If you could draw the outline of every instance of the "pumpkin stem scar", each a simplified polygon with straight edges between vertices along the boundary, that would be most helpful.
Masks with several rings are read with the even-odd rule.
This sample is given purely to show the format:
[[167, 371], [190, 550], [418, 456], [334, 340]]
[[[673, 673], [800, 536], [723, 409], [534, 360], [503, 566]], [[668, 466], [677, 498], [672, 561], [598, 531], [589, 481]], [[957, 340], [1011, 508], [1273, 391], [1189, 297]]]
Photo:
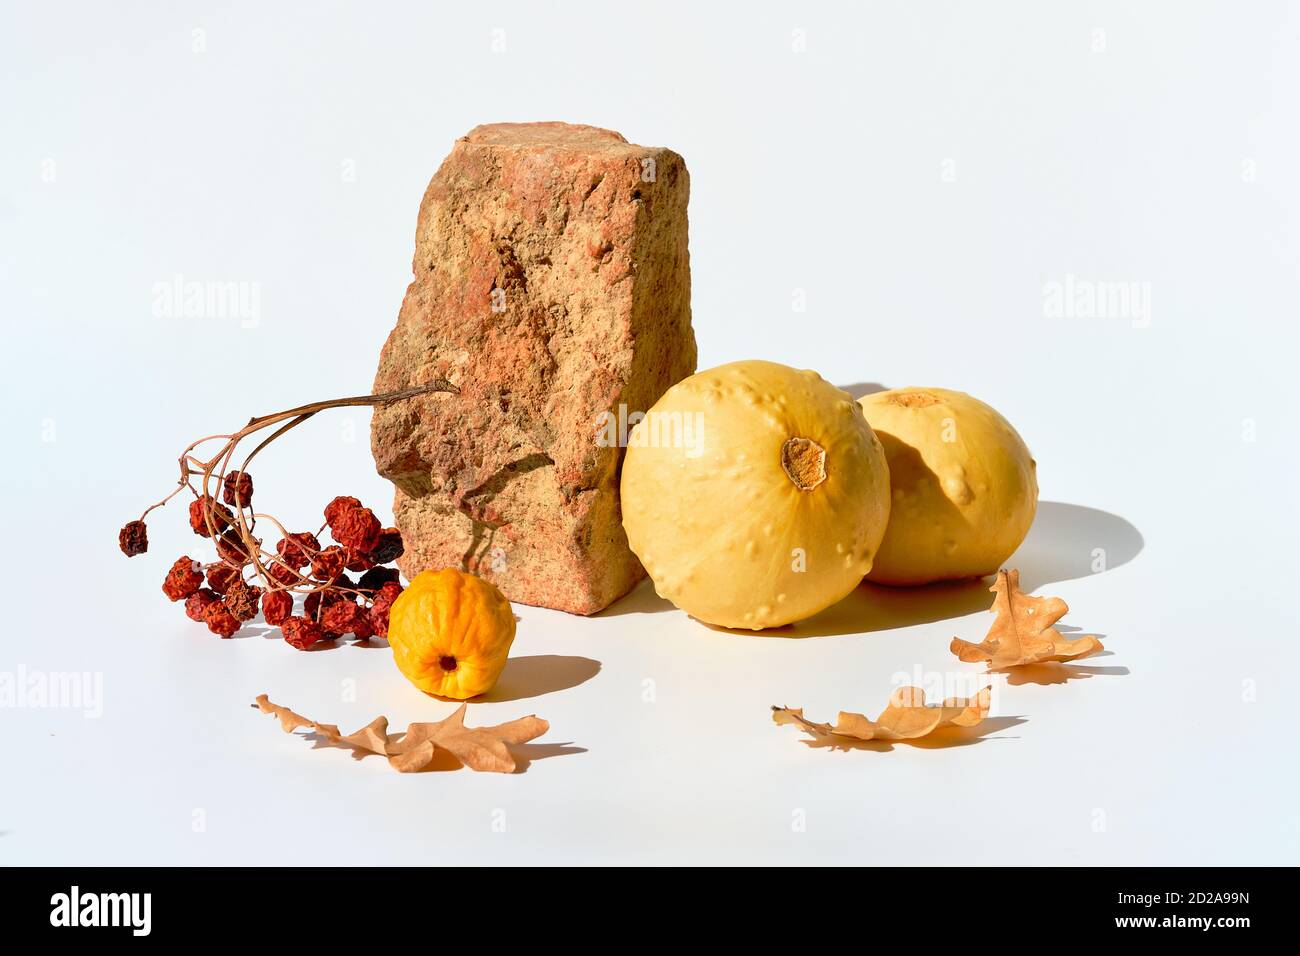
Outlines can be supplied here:
[[825, 449], [812, 440], [800, 437], [786, 439], [782, 447], [781, 458], [782, 467], [789, 479], [802, 491], [812, 491], [826, 479], [825, 459], [826, 455]]
[[458, 662], [454, 656], [446, 655], [439, 658], [439, 665], [443, 670], [448, 672], [456, 670]]

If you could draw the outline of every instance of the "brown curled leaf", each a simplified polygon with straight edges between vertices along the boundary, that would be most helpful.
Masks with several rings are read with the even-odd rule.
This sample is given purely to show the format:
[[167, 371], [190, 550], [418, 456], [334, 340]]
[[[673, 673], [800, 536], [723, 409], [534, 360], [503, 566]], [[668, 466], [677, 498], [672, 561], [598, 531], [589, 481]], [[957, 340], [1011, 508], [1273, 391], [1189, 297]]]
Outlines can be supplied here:
[[773, 707], [773, 720], [779, 725], [794, 724], [814, 736], [858, 740], [909, 740], [923, 737], [944, 726], [970, 727], [976, 725], [988, 716], [991, 700], [991, 687], [982, 688], [973, 698], [948, 698], [940, 706], [927, 706], [923, 689], [913, 686], [896, 688], [891, 696], [889, 704], [874, 722], [860, 713], [841, 712], [834, 725], [807, 720], [800, 708]]
[[1068, 639], [1053, 627], [1068, 611], [1068, 605], [1061, 598], [1028, 596], [1020, 588], [1018, 570], [1001, 570], [990, 589], [996, 595], [991, 609], [996, 616], [983, 642], [976, 644], [954, 637], [949, 648], [961, 660], [968, 663], [987, 662], [991, 670], [1039, 663], [1072, 661], [1100, 652], [1105, 648], [1095, 635]]
[[414, 772], [424, 769], [432, 762], [439, 748], [445, 750], [465, 766], [477, 771], [511, 773], [517, 767], [508, 745], [524, 743], [544, 734], [549, 728], [548, 722], [535, 716], [529, 716], [491, 727], [465, 727], [466, 704], [442, 721], [411, 723], [403, 733], [388, 733], [388, 718], [381, 716], [352, 734], [342, 735], [335, 725], [318, 723], [272, 702], [265, 694], [257, 696], [255, 705], [260, 711], [276, 715], [286, 733], [305, 726], [331, 743], [387, 757], [391, 766], [400, 772]]
[[524, 743], [545, 733], [548, 728], [547, 722], [535, 716], [530, 716], [493, 727], [471, 729], [463, 724], [467, 705], [463, 705], [441, 722], [411, 724], [407, 732], [400, 739], [390, 738], [393, 742], [388, 752], [396, 757], [423, 751], [425, 745], [430, 744], [446, 749], [462, 763], [474, 769], [499, 772], [512, 772], [516, 764], [506, 745]]

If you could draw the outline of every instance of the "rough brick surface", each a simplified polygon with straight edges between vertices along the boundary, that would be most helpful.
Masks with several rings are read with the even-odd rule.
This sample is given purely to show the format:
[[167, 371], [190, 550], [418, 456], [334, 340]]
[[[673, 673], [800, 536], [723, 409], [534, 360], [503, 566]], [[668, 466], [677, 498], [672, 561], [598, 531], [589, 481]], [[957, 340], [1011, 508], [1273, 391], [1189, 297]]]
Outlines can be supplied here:
[[426, 190], [419, 214], [412, 281], [381, 357], [374, 388], [389, 391], [446, 377], [460, 394], [434, 394], [375, 410], [371, 443], [379, 472], [396, 483], [395, 514], [407, 548], [400, 567], [409, 578], [425, 568], [461, 567], [494, 581], [511, 600], [584, 614], [597, 612], [627, 592], [644, 573], [622, 532], [617, 479], [624, 449], [599, 442], [597, 424], [602, 412], [647, 410], [666, 389], [695, 370], [696, 350], [691, 324], [687, 226], [688, 174], [681, 157], [667, 149], [634, 146], [612, 131], [557, 123], [481, 125], [457, 142]]

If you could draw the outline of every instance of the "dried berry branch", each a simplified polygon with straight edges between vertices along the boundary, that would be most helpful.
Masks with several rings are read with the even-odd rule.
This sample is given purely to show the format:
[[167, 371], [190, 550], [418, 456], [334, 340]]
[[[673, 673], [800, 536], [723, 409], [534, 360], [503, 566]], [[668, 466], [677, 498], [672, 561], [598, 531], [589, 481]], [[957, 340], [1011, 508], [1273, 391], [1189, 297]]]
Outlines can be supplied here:
[[[387, 566], [403, 553], [401, 538], [396, 528], [384, 528], [372, 511], [350, 496], [336, 497], [324, 510], [325, 521], [317, 532], [290, 533], [273, 515], [252, 511], [253, 482], [247, 466], [267, 445], [323, 410], [352, 406], [378, 406], [435, 392], [458, 392], [450, 382], [442, 378], [425, 385], [394, 392], [321, 401], [254, 418], [235, 432], [202, 437], [186, 447], [179, 457], [180, 476], [175, 489], [121, 529], [118, 546], [129, 557], [148, 551], [147, 516], [186, 489], [193, 495], [188, 517], [194, 533], [215, 542], [217, 561], [205, 564], [184, 556], [173, 563], [162, 588], [172, 601], [184, 600], [187, 615], [227, 638], [261, 611], [268, 624], [281, 627], [288, 642], [301, 649], [351, 633], [363, 641], [375, 634], [386, 637], [389, 606], [402, 590], [397, 570]], [[280, 536], [274, 552], [265, 550], [255, 532], [259, 522], [273, 526]], [[237, 467], [232, 467], [237, 447], [246, 439], [271, 428]], [[305, 595], [303, 615], [293, 616], [293, 594]], [[211, 457], [201, 457], [197, 450], [210, 442], [222, 443]], [[327, 527], [336, 544], [323, 547], [318, 537]], [[361, 574], [355, 582], [346, 572]]]

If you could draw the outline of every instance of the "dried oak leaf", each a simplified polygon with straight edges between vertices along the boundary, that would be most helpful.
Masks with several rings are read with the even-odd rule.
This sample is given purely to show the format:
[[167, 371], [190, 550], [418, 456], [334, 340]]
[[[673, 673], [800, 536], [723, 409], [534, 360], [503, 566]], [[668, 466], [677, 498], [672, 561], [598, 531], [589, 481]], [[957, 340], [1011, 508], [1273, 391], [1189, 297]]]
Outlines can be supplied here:
[[907, 740], [922, 737], [944, 726], [971, 727], [988, 717], [991, 699], [991, 688], [985, 687], [972, 698], [948, 698], [939, 706], [928, 706], [922, 688], [904, 685], [894, 691], [886, 708], [874, 722], [860, 713], [841, 712], [834, 725], [811, 721], [804, 717], [801, 708], [772, 707], [773, 719], [779, 725], [794, 724], [816, 737], [841, 738], [864, 741], [873, 740]]
[[400, 772], [416, 772], [428, 766], [439, 748], [447, 751], [465, 766], [478, 771], [509, 773], [516, 769], [516, 762], [507, 745], [526, 743], [549, 730], [548, 722], [535, 716], [528, 716], [495, 726], [473, 728], [464, 726], [465, 704], [443, 721], [410, 724], [405, 733], [389, 733], [387, 718], [382, 715], [351, 735], [342, 735], [335, 725], [318, 723], [272, 702], [264, 694], [257, 697], [255, 705], [261, 712], [275, 714], [286, 733], [305, 726], [332, 743], [386, 756], [391, 766]]
[[1052, 626], [1068, 612], [1067, 602], [1055, 597], [1034, 597], [1024, 594], [1019, 585], [1019, 571], [1001, 570], [990, 590], [996, 594], [991, 610], [997, 615], [984, 641], [976, 644], [953, 637], [950, 650], [965, 663], [988, 662], [990, 668], [998, 669], [1045, 662], [1065, 662], [1082, 658], [1104, 650], [1102, 642], [1093, 635], [1068, 640]]

